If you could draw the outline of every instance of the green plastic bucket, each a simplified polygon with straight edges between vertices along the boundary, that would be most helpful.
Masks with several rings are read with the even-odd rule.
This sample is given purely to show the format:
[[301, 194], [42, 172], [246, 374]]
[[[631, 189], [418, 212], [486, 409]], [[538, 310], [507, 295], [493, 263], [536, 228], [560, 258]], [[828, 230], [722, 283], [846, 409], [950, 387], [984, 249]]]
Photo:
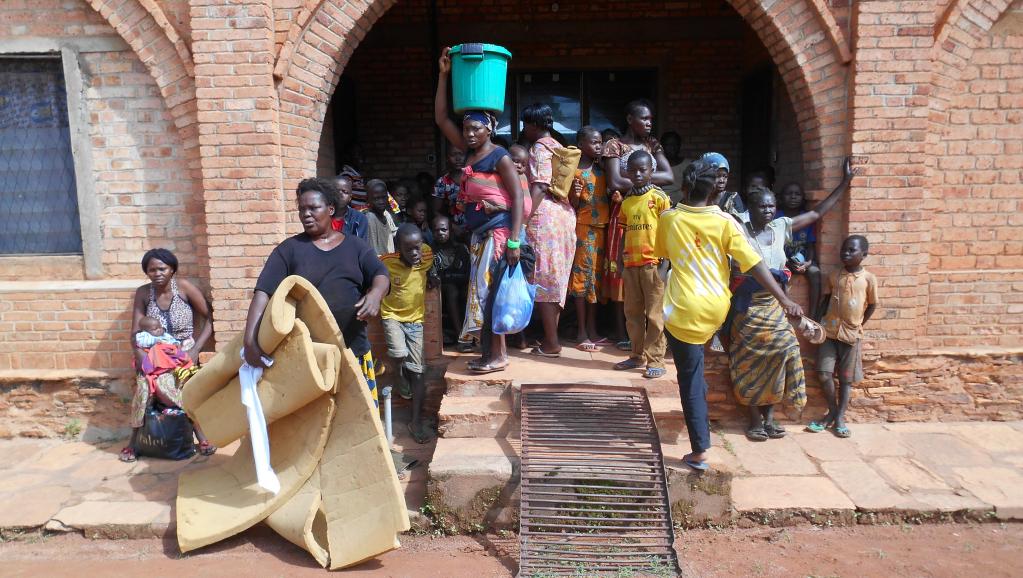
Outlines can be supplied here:
[[454, 46], [450, 51], [452, 63], [452, 89], [453, 107], [456, 113], [462, 113], [468, 110], [487, 110], [498, 114], [503, 113], [508, 63], [512, 55], [506, 48], [491, 44], [467, 43]]

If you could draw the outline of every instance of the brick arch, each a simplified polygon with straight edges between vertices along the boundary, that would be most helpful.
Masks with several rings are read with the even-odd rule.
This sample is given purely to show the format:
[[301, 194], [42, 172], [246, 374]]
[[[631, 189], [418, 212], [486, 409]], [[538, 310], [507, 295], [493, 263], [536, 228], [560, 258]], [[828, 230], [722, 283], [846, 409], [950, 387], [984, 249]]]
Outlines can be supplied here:
[[[184, 154], [197, 199], [201, 199], [201, 166], [199, 146], [197, 108], [193, 58], [187, 44], [171, 23], [156, 0], [87, 0], [88, 4], [126, 41], [154, 79], [181, 139]], [[201, 279], [209, 279], [209, 266], [205, 214], [198, 221], [193, 232], [198, 270], [196, 274]]]
[[[944, 12], [940, 21], [936, 23], [932, 77], [932, 90], [930, 106], [930, 127], [928, 145], [933, 147], [930, 162], [934, 160], [941, 137], [948, 123], [948, 105], [959, 83], [962, 72], [972, 58], [973, 50], [1012, 4], [1014, 0], [954, 0]], [[936, 179], [941, 176], [935, 171]]]
[[[803, 138], [803, 155], [809, 189], [819, 189], [827, 171], [837, 174], [839, 163], [847, 148], [844, 138], [846, 115], [846, 63], [851, 57], [844, 36], [825, 4], [818, 0], [779, 0], [771, 3], [758, 0], [729, 0], [730, 4], [754, 30], [771, 55], [785, 83], [796, 112]], [[315, 171], [318, 145], [326, 108], [342, 72], [353, 52], [379, 17], [394, 4], [395, 0], [307, 0], [277, 58], [274, 74], [278, 82], [284, 188], [292, 187], [298, 179]]]
[[125, 2], [114, 0], [88, 0], [90, 6], [100, 14], [130, 46], [152, 75], [181, 134], [186, 149], [195, 149], [198, 144], [195, 131], [196, 115], [194, 64], [188, 46], [170, 23], [159, 4], [153, 0], [129, 0]]

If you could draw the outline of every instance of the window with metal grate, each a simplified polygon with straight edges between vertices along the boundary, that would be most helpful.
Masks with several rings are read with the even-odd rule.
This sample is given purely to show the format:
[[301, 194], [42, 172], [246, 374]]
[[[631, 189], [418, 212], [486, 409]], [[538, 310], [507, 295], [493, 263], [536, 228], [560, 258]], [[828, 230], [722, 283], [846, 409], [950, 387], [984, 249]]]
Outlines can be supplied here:
[[0, 255], [51, 254], [82, 254], [82, 245], [74, 165], [71, 146], [65, 83], [60, 56], [0, 58]]

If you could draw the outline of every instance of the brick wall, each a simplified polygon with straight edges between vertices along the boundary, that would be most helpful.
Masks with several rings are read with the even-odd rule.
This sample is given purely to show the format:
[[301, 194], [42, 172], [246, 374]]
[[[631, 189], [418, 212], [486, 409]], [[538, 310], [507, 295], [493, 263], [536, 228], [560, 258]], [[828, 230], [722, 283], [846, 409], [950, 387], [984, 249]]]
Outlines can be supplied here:
[[133, 52], [81, 54], [82, 74], [87, 78], [86, 100], [89, 113], [93, 152], [95, 189], [101, 208], [104, 274], [109, 278], [137, 278], [141, 277], [140, 258], [145, 251], [154, 247], [163, 247], [173, 250], [185, 268], [196, 266], [197, 252], [193, 238], [202, 210], [196, 182], [190, 178], [179, 135], [156, 85], [152, 77]]
[[934, 209], [933, 241], [930, 248], [932, 273], [927, 332], [935, 346], [966, 346], [979, 342], [991, 346], [1018, 347], [1023, 329], [1023, 284], [1023, 220], [1019, 213], [1023, 208], [1023, 49], [1023, 3], [1019, 2], [982, 39], [962, 73], [961, 84], [950, 102], [949, 123], [940, 145], [940, 156], [935, 159], [938, 172]]
[[[525, 68], [627, 68], [639, 63], [659, 70], [658, 130], [679, 129], [689, 153], [713, 147], [731, 156], [738, 174], [738, 80], [754, 63], [770, 57], [782, 80], [777, 137], [779, 179], [800, 175], [816, 199], [836, 184], [840, 159], [851, 150], [864, 169], [853, 185], [847, 209], [825, 224], [824, 260], [833, 259], [834, 241], [848, 231], [867, 233], [873, 243], [868, 265], [881, 279], [882, 306], [868, 332], [871, 366], [856, 407], [864, 415], [886, 420], [929, 415], [928, 395], [952, 417], [1018, 416], [1010, 401], [1020, 395], [1011, 352], [987, 360], [964, 351], [991, 346], [1018, 349], [1023, 320], [1019, 207], [1020, 149], [1020, 5], [1002, 17], [1009, 0], [906, 2], [879, 0], [808, 2], [804, 0], [713, 2], [598, 2], [529, 0], [518, 4], [440, 0], [438, 4], [439, 45], [487, 37], [514, 50], [514, 66]], [[332, 171], [332, 134], [324, 135], [323, 117], [342, 70], [355, 81], [360, 103], [359, 131], [369, 155], [368, 174], [390, 178], [433, 170], [432, 50], [426, 0], [405, 2], [348, 0], [9, 0], [0, 5], [0, 38], [123, 36], [134, 51], [82, 54], [104, 253], [105, 280], [83, 284], [74, 292], [13, 286], [11, 279], [81, 279], [75, 259], [7, 260], [0, 272], [0, 324], [21, 323], [22, 339], [7, 339], [14, 325], [0, 332], [0, 369], [122, 368], [123, 321], [141, 250], [157, 244], [176, 249], [184, 264], [182, 274], [211, 286], [221, 344], [241, 327], [253, 280], [270, 248], [296, 228], [292, 190], [300, 177]], [[87, 320], [49, 296], [57, 294], [94, 303]], [[14, 309], [30, 292], [44, 297], [37, 309]], [[51, 355], [48, 348], [70, 335], [74, 344]], [[955, 347], [960, 353], [935, 353], [933, 347]], [[890, 361], [913, 353], [925, 361]], [[851, 46], [837, 45], [845, 33]]]
[[129, 309], [134, 290], [115, 282], [104, 288], [92, 289], [87, 281], [18, 292], [8, 290], [0, 293], [0, 371], [72, 370], [87, 369], [123, 375], [129, 371], [131, 362], [129, 344], [130, 316]]
[[[205, 286], [206, 280], [197, 276], [199, 262], [195, 231], [202, 228], [202, 207], [197, 202], [197, 183], [191, 178], [181, 138], [167, 104], [151, 74], [132, 50], [111, 52], [82, 52], [79, 57], [92, 151], [91, 177], [98, 202], [104, 279], [70, 283], [83, 278], [81, 257], [3, 257], [0, 263], [0, 371], [35, 372], [41, 371], [90, 370], [121, 376], [130, 366], [128, 350], [129, 310], [133, 288], [144, 280], [138, 264], [145, 249], [160, 246], [174, 250], [181, 263], [181, 274]], [[83, 0], [13, 0], [0, 5], [0, 36], [6, 40], [36, 37], [62, 38], [117, 37], [115, 30]], [[169, 4], [170, 20], [182, 25], [179, 2]]]

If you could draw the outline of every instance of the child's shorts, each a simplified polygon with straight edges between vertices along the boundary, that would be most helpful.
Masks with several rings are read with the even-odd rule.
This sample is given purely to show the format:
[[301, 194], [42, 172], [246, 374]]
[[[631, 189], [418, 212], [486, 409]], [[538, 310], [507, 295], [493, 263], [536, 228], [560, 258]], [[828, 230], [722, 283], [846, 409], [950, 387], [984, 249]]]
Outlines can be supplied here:
[[395, 359], [401, 359], [406, 370], [413, 373], [423, 373], [425, 369], [423, 363], [423, 342], [424, 332], [422, 323], [410, 323], [402, 322], [392, 319], [383, 319], [383, 325], [388, 357]]
[[818, 350], [818, 362], [817, 371], [824, 373], [836, 373], [841, 383], [856, 383], [863, 380], [863, 373], [861, 355], [861, 341], [857, 340], [855, 344], [851, 344], [828, 338], [820, 346]]

